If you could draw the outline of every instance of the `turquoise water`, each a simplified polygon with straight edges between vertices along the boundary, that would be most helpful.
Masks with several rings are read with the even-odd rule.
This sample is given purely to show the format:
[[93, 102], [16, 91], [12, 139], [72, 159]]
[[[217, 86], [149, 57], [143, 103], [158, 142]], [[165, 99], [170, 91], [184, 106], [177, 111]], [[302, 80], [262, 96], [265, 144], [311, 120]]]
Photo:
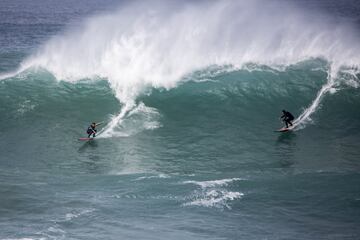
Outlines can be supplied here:
[[[54, 4], [49, 2], [5, 1], [1, 3], [0, 34], [0, 76], [0, 152], [0, 239], [358, 239], [360, 235], [358, 225], [360, 213], [360, 165], [359, 158], [360, 100], [357, 59], [357, 18], [356, 2], [321, 2], [305, 1], [302, 6], [281, 2], [266, 3], [261, 1], [238, 3], [231, 1], [227, 5], [221, 2], [179, 3], [158, 2], [151, 5], [107, 1], [102, 4], [95, 0], [75, 3], [68, 1]], [[282, 127], [279, 117], [283, 108], [291, 111], [297, 118], [295, 131], [280, 134], [273, 131]], [[79, 141], [92, 121], [105, 121], [96, 140], [88, 142]], [[306, 26], [306, 14], [317, 15], [304, 33], [293, 37], [294, 28]], [[267, 9], [282, 9], [253, 22], [250, 18], [257, 12], [265, 14]], [[282, 25], [269, 32], [267, 23]], [[151, 15], [133, 15], [148, 8]], [[240, 26], [250, 26], [237, 33], [233, 30]], [[243, 8], [252, 14], [238, 14]]]

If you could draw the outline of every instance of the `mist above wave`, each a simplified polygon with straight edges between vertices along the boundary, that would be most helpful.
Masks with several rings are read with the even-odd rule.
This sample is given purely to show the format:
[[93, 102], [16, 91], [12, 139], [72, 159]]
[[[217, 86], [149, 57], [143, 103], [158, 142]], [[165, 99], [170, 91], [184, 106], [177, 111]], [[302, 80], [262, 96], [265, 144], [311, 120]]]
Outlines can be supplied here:
[[131, 101], [147, 87], [173, 88], [187, 73], [213, 65], [224, 65], [229, 64], [235, 67], [241, 67], [244, 63], [253, 62], [269, 65], [286, 65], [295, 63], [308, 58], [321, 57], [341, 65], [357, 65], [359, 50], [355, 35], [346, 27], [316, 20], [316, 13], [305, 13], [289, 4], [256, 0], [258, 1], [209, 1], [177, 3], [167, 1], [135, 2], [106, 15], [92, 17], [86, 20], [81, 28], [71, 29], [62, 35], [56, 36], [43, 46], [39, 51], [24, 62], [23, 66], [41, 66], [52, 72], [58, 79], [72, 81], [96, 76], [108, 79], [118, 99], [122, 102]]

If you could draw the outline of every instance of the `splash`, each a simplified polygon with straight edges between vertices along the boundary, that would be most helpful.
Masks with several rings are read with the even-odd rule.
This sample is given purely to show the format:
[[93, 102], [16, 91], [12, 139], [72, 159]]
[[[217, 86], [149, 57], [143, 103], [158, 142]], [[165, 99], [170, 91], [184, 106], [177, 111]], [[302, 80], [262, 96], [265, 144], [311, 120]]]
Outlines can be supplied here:
[[[331, 64], [327, 72], [327, 81], [321, 88], [318, 92], [315, 98], [309, 106], [303, 110], [303, 111], [294, 121], [294, 130], [299, 130], [305, 127], [307, 123], [312, 122], [311, 115], [319, 108], [321, 101], [328, 92], [332, 94], [337, 92], [340, 85], [341, 81], [343, 81], [348, 85], [354, 87], [358, 87], [358, 79], [357, 75], [358, 73], [357, 68], [352, 68], [348, 69], [335, 64]], [[338, 74], [344, 74], [348, 74], [341, 78]]]
[[119, 137], [126, 137], [137, 133], [143, 130], [150, 130], [155, 129], [161, 127], [161, 125], [158, 121], [160, 115], [156, 109], [146, 106], [141, 102], [137, 104], [133, 103], [131, 104], [127, 103], [122, 109], [119, 115], [113, 117], [106, 127], [101, 130], [98, 134], [98, 138]]
[[311, 121], [310, 117], [316, 110], [318, 108], [322, 98], [326, 96], [324, 95], [333, 89], [336, 81], [334, 80], [337, 78], [331, 77], [331, 70], [328, 70], [327, 78], [327, 82], [321, 88], [318, 92], [316, 97], [308, 108], [307, 108], [300, 114], [298, 118], [295, 119], [293, 125], [295, 130], [298, 130], [304, 128], [307, 123]]

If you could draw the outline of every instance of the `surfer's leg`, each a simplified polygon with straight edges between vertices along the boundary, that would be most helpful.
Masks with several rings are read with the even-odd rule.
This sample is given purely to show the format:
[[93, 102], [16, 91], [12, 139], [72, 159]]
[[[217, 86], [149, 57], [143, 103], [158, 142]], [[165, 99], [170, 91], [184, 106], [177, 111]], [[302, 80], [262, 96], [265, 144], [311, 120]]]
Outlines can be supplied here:
[[290, 126], [293, 126], [292, 121], [293, 123], [294, 118], [290, 118], [292, 119], [289, 119], [289, 122]]
[[283, 121], [285, 123], [285, 127], [287, 124], [285, 119], [284, 118]]

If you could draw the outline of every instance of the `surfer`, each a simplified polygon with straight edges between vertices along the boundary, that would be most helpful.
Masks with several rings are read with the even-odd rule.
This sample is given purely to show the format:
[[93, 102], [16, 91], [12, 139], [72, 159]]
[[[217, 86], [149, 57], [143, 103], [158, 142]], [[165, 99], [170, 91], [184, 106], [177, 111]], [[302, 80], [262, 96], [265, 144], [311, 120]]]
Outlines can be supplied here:
[[292, 126], [293, 126], [292, 121], [294, 120], [294, 116], [289, 112], [285, 110], [282, 110], [283, 115], [279, 118], [281, 119], [285, 122], [286, 126], [287, 129], [289, 125]]
[[94, 138], [96, 133], [97, 132], [96, 127], [97, 126], [101, 124], [102, 123], [96, 123], [94, 122], [88, 127], [87, 131], [88, 137], [89, 139], [92, 134]]

